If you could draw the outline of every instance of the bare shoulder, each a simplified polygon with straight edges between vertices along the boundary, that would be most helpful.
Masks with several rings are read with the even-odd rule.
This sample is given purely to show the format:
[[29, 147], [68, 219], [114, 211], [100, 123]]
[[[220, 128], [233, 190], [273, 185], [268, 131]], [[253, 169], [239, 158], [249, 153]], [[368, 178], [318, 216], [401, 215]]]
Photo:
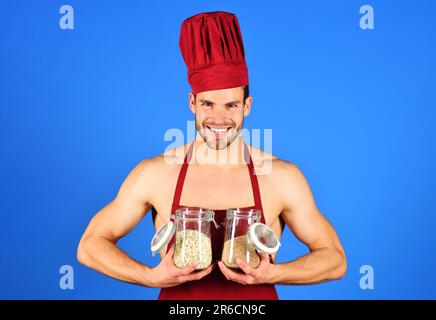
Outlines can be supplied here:
[[265, 181], [266, 179], [270, 187], [276, 190], [280, 193], [285, 193], [283, 194], [291, 193], [294, 195], [310, 192], [305, 176], [299, 167], [293, 162], [279, 158], [271, 154], [257, 148], [252, 147], [251, 149], [253, 161], [257, 175], [263, 176]]
[[293, 162], [281, 159], [263, 150], [254, 147], [250, 147], [250, 150], [252, 158], [257, 174], [262, 175], [270, 175], [272, 178], [281, 180], [291, 178], [296, 175], [301, 174], [300, 169]]
[[282, 187], [288, 190], [292, 190], [295, 194], [296, 190], [302, 190], [306, 188], [307, 182], [305, 177], [301, 169], [293, 162], [287, 160], [276, 158], [273, 163], [272, 168], [272, 176], [280, 185]]
[[142, 160], [133, 171], [138, 170], [138, 176], [147, 177], [149, 181], [151, 178], [165, 178], [166, 175], [172, 175], [174, 171], [179, 171], [180, 166], [183, 162], [185, 153], [187, 149], [187, 144], [175, 148], [169, 149], [158, 155], [153, 157]]
[[277, 158], [275, 158], [271, 173], [271, 183], [277, 191], [284, 209], [288, 209], [293, 208], [295, 212], [313, 212], [316, 208], [316, 206], [311, 189], [305, 176], [301, 169], [293, 162]]
[[183, 152], [186, 148], [186, 144], [175, 149], [167, 150], [156, 156], [144, 159], [135, 166], [131, 171], [121, 187], [120, 192], [127, 191], [130, 193], [138, 193], [143, 195], [155, 193], [161, 187], [165, 187], [165, 182], [171, 182], [176, 177], [184, 158]]

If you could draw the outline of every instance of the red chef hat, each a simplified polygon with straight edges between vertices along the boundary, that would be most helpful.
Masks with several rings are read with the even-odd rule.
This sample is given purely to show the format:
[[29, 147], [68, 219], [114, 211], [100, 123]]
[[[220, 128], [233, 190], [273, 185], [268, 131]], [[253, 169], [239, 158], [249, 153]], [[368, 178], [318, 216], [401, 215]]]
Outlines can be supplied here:
[[191, 86], [193, 95], [205, 91], [238, 87], [248, 85], [248, 72], [245, 59], [243, 42], [237, 17], [234, 14], [225, 12], [208, 12], [195, 15], [185, 20], [182, 24], [179, 44], [183, 58], [188, 68], [188, 80]]

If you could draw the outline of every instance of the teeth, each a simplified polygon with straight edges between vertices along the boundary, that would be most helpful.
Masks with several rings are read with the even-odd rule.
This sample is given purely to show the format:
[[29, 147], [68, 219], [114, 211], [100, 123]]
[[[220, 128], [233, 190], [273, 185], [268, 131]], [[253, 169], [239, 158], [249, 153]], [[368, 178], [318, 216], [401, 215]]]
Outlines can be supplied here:
[[225, 128], [220, 129], [218, 128], [210, 128], [210, 129], [212, 132], [221, 134], [226, 132], [228, 130]]

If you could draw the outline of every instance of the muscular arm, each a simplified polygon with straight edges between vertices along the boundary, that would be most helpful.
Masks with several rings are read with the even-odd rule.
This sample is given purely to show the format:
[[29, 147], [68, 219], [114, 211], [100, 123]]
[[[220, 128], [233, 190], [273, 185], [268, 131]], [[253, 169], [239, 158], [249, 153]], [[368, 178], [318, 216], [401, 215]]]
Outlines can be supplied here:
[[149, 267], [131, 258], [122, 250], [116, 246], [117, 241], [131, 231], [140, 221], [151, 207], [147, 200], [147, 196], [150, 195], [146, 181], [147, 171], [147, 159], [138, 165], [128, 176], [122, 185], [115, 199], [96, 214], [91, 221], [82, 237], [78, 247], [77, 256], [79, 262], [95, 270], [114, 278], [124, 281], [141, 285], [152, 286], [149, 275]]
[[[281, 284], [311, 284], [342, 278], [346, 271], [346, 259], [344, 251], [337, 235], [333, 227], [321, 213], [317, 208], [310, 189], [304, 176], [298, 168], [294, 164], [286, 163], [282, 173], [281, 186], [281, 190], [283, 190], [283, 206], [282, 217], [295, 236], [309, 248], [310, 253], [288, 263], [277, 264], [274, 270], [273, 278], [271, 282]], [[282, 249], [286, 249], [285, 245]]]

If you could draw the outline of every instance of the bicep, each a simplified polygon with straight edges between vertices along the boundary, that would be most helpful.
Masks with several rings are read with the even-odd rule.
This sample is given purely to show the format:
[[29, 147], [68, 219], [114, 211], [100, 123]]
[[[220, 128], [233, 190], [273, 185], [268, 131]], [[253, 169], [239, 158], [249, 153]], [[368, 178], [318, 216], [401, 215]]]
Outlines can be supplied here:
[[302, 242], [308, 246], [311, 251], [326, 247], [335, 247], [342, 250], [337, 234], [333, 227], [330, 223], [318, 209], [316, 205], [310, 188], [306, 179], [300, 170], [292, 163], [287, 170], [287, 184], [284, 188], [284, 202], [282, 216], [287, 225], [296, 237]]
[[97, 213], [91, 220], [85, 233], [85, 237], [93, 235], [104, 237], [115, 242], [120, 238], [129, 233], [141, 220], [152, 207], [148, 202], [150, 188], [147, 185], [151, 179], [147, 179], [143, 162], [132, 170], [123, 183], [115, 199], [108, 204]]

